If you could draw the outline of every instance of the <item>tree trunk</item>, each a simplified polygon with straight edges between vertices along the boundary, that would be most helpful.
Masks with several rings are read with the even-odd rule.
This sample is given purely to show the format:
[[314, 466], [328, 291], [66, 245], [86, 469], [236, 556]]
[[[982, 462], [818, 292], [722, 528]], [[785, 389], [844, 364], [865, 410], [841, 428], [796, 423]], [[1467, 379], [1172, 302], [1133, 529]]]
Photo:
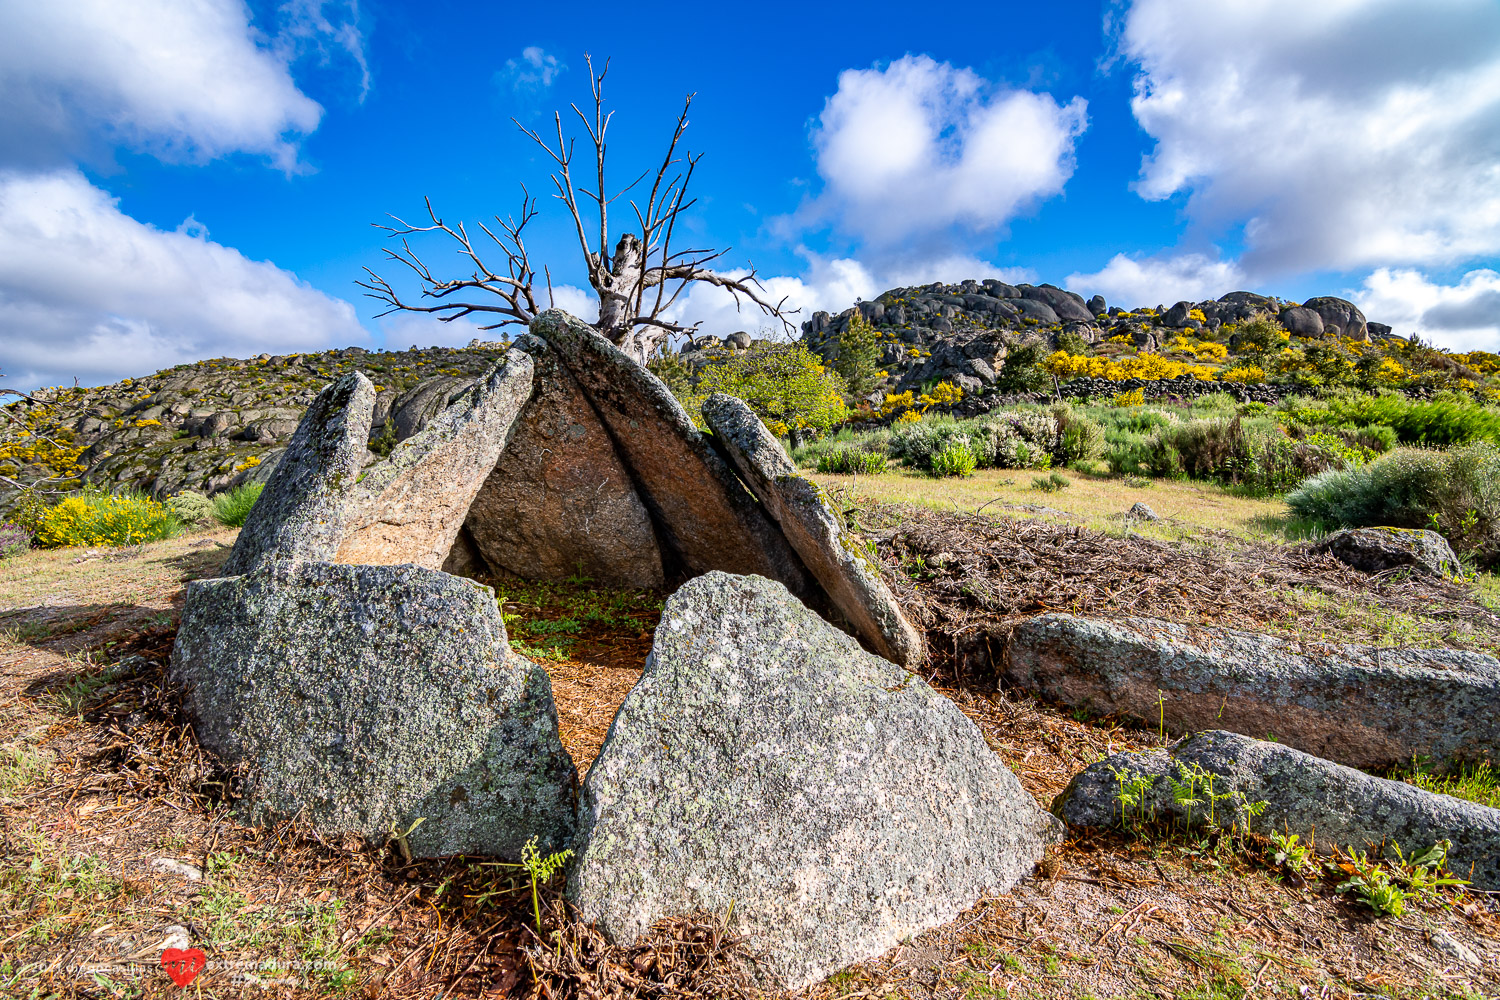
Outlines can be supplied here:
[[600, 300], [599, 331], [643, 368], [669, 333], [664, 329], [648, 325], [636, 326], [636, 294], [642, 283], [645, 270], [644, 253], [639, 239], [632, 234], [624, 234], [617, 244], [608, 276], [595, 288]]

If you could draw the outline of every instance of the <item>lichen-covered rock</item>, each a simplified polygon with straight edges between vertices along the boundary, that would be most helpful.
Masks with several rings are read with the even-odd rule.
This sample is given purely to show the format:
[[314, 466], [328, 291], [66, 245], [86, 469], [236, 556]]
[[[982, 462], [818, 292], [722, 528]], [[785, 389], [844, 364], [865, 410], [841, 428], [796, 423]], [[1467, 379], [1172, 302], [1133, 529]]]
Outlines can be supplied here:
[[1103, 714], [1127, 714], [1178, 733], [1220, 728], [1258, 738], [1269, 738], [1340, 763], [1371, 769], [1409, 763], [1413, 756], [1440, 758], [1494, 756], [1500, 747], [1500, 661], [1487, 655], [1450, 649], [1386, 649], [1350, 644], [1286, 639], [1237, 630], [1182, 625], [1135, 617], [1106, 621], [1046, 613], [1021, 622], [1013, 630], [1003, 657], [1001, 681], [1045, 699]]
[[915, 668], [926, 658], [924, 640], [902, 613], [894, 597], [856, 539], [846, 533], [838, 517], [828, 507], [818, 486], [799, 474], [780, 445], [745, 402], [723, 393], [714, 393], [701, 409], [721, 449], [779, 526], [811, 574], [868, 647], [901, 666]]
[[[1211, 824], [1222, 828], [1295, 834], [1325, 855], [1337, 848], [1365, 849], [1367, 845], [1399, 845], [1407, 858], [1444, 840], [1450, 841], [1449, 868], [1481, 889], [1500, 889], [1500, 810], [1368, 774], [1285, 746], [1220, 730], [1200, 733], [1167, 752], [1115, 754], [1084, 769], [1055, 801], [1053, 811], [1070, 825], [1097, 828], [1118, 827], [1143, 818], [1169, 818], [1175, 823]], [[1139, 778], [1151, 779], [1140, 803], [1123, 812], [1119, 796], [1123, 784]], [[1222, 798], [1211, 812], [1207, 805], [1208, 775], [1214, 775], [1213, 794]], [[1192, 793], [1180, 798], [1173, 791], [1191, 785]], [[1265, 803], [1262, 811], [1252, 817], [1249, 805]]]
[[1328, 553], [1361, 572], [1376, 573], [1398, 568], [1408, 567], [1418, 572], [1453, 579], [1462, 579], [1464, 570], [1447, 540], [1440, 534], [1429, 530], [1388, 527], [1368, 527], [1335, 531], [1312, 545], [1312, 551]]
[[527, 335], [517, 341], [517, 349], [531, 356], [535, 369], [535, 390], [516, 423], [510, 441], [475, 496], [465, 525], [487, 564], [528, 579], [562, 579], [583, 574], [603, 586], [661, 588], [665, 581], [660, 548], [648, 512], [617, 454], [609, 433], [571, 375], [545, 341]]
[[408, 838], [413, 855], [488, 854], [515, 857], [534, 834], [545, 850], [561, 848], [571, 839], [576, 771], [561, 741], [546, 671], [510, 651], [493, 590], [468, 580], [412, 566], [355, 566], [273, 560], [246, 576], [190, 583], [172, 658], [171, 678], [187, 686], [186, 705], [200, 743], [246, 776], [242, 812], [252, 822], [299, 816], [323, 834], [352, 833], [379, 840], [424, 818]]
[[698, 910], [734, 913], [734, 926], [762, 956], [757, 971], [763, 984], [796, 989], [951, 918], [987, 893], [1003, 892], [1030, 871], [1057, 828], [988, 746], [973, 722], [919, 678], [872, 654], [807, 610], [783, 586], [769, 580], [713, 572], [688, 582], [667, 602], [643, 676], [621, 707], [581, 791], [578, 852], [568, 874], [568, 895], [584, 916], [618, 941], [631, 942], [657, 918]]
[[343, 536], [336, 555], [336, 562], [380, 565], [408, 563], [439, 570], [446, 562], [476, 494], [504, 450], [515, 419], [533, 391], [533, 364], [529, 355], [511, 350], [497, 367], [463, 391], [445, 410], [426, 421], [422, 429], [399, 443], [386, 459], [366, 469], [354, 486], [343, 515]]
[[360, 372], [351, 372], [325, 387], [310, 405], [244, 525], [221, 572], [228, 577], [247, 573], [269, 557], [329, 561], [335, 557], [342, 534], [345, 506], [365, 457], [375, 395], [373, 384]]
[[547, 310], [534, 320], [530, 330], [554, 348], [609, 432], [612, 441], [652, 517], [665, 550], [663, 559], [688, 576], [713, 570], [761, 575], [781, 582], [800, 595], [808, 591], [807, 573], [779, 530], [693, 424], [668, 387], [589, 326], [559, 310]]

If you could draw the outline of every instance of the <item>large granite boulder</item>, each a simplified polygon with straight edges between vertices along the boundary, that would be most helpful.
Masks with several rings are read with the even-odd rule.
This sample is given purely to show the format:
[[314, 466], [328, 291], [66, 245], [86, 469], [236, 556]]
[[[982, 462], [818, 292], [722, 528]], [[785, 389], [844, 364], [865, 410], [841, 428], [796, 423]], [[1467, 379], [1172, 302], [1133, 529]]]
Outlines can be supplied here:
[[905, 937], [949, 920], [986, 894], [1004, 891], [1030, 871], [1057, 829], [962, 713], [921, 679], [876, 656], [808, 611], [780, 583], [713, 572], [689, 581], [667, 603], [642, 678], [623, 703], [581, 791], [578, 850], [568, 874], [568, 895], [586, 919], [618, 941], [631, 942], [658, 918], [698, 910], [733, 912], [735, 929], [747, 936], [762, 984], [792, 990], [816, 981], [848, 963], [879, 954]]
[[662, 556], [650, 515], [616, 450], [610, 435], [576, 381], [546, 342], [529, 335], [517, 340], [517, 350], [529, 354], [535, 367], [535, 392], [516, 422], [510, 443], [494, 464], [470, 507], [465, 525], [484, 562], [497, 569], [530, 579], [560, 579], [582, 574], [604, 586], [658, 588], [665, 584]]
[[1310, 299], [1303, 303], [1303, 307], [1316, 313], [1320, 316], [1326, 332], [1354, 339], [1368, 340], [1366, 318], [1360, 309], [1351, 302], [1341, 298], [1329, 296], [1322, 296]]
[[784, 583], [798, 595], [808, 591], [807, 573], [779, 530], [693, 424], [668, 387], [589, 326], [559, 310], [547, 310], [534, 320], [530, 330], [554, 349], [604, 425], [651, 517], [662, 544], [668, 575], [692, 575], [713, 570], [761, 575]]
[[361, 372], [351, 372], [325, 387], [309, 406], [241, 530], [222, 571], [227, 577], [247, 573], [269, 557], [331, 561], [335, 556], [343, 533], [345, 508], [366, 455], [375, 392], [373, 385]]
[[383, 565], [409, 563], [436, 570], [444, 567], [476, 494], [504, 450], [515, 419], [532, 394], [533, 359], [520, 351], [510, 351], [496, 368], [464, 390], [446, 409], [426, 421], [422, 429], [401, 441], [385, 460], [366, 469], [354, 486], [345, 509], [343, 534], [335, 562]]
[[1311, 551], [1328, 553], [1361, 572], [1376, 573], [1402, 568], [1409, 568], [1419, 573], [1451, 579], [1463, 579], [1463, 568], [1447, 540], [1439, 533], [1427, 530], [1390, 527], [1369, 527], [1335, 531], [1314, 544]]
[[870, 649], [903, 667], [914, 668], [925, 659], [925, 645], [921, 634], [907, 620], [859, 540], [845, 532], [842, 523], [826, 503], [820, 487], [799, 474], [777, 440], [743, 400], [717, 392], [706, 400], [701, 410], [714, 435], [714, 441], [775, 520], [802, 561], [855, 632]]
[[1323, 318], [1315, 311], [1301, 306], [1284, 308], [1280, 313], [1278, 319], [1282, 326], [1294, 336], [1306, 338], [1322, 337], [1324, 330]]
[[573, 834], [576, 770], [562, 746], [547, 673], [510, 650], [493, 590], [474, 582], [414, 566], [355, 566], [273, 560], [248, 575], [189, 583], [171, 666], [172, 680], [186, 686], [186, 706], [199, 741], [244, 778], [242, 813], [251, 823], [298, 816], [324, 835], [352, 833], [379, 840], [423, 820], [408, 836], [412, 855], [489, 854], [515, 858], [528, 838], [537, 835], [544, 851], [565, 847]]
[[1268, 738], [1340, 763], [1370, 769], [1389, 767], [1419, 757], [1480, 759], [1500, 750], [1500, 661], [1487, 655], [1450, 649], [1388, 649], [1329, 642], [1308, 642], [1222, 628], [1188, 626], [1132, 616], [1106, 622], [1050, 612], [1018, 623], [1007, 644], [1000, 673], [1002, 682], [1045, 699], [1103, 714], [1123, 713], [1180, 734], [1217, 727], [1257, 738]]
[[396, 441], [402, 441], [420, 432], [433, 419], [443, 412], [472, 384], [472, 380], [456, 376], [441, 375], [421, 380], [392, 401], [385, 419], [391, 423]]
[[[1500, 810], [1424, 790], [1403, 782], [1384, 779], [1285, 746], [1220, 730], [1200, 733], [1167, 752], [1113, 754], [1079, 773], [1054, 803], [1054, 812], [1071, 825], [1096, 828], [1118, 827], [1143, 818], [1260, 832], [1294, 833], [1325, 855], [1336, 849], [1398, 844], [1408, 858], [1444, 840], [1450, 841], [1449, 868], [1481, 889], [1500, 889]], [[1141, 801], [1124, 816], [1119, 794], [1123, 783], [1148, 780]], [[1208, 777], [1214, 775], [1212, 794], [1225, 797], [1207, 808]], [[1249, 805], [1265, 803], [1258, 815], [1252, 816]], [[1188, 785], [1187, 796], [1173, 793]]]

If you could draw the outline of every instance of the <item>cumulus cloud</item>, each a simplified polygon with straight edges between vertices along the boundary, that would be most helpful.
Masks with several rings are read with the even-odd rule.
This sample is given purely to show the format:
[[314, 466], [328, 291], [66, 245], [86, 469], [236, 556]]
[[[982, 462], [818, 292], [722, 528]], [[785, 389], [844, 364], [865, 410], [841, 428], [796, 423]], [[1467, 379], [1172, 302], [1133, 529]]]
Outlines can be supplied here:
[[542, 48], [534, 45], [523, 48], [519, 57], [508, 59], [504, 67], [495, 74], [496, 82], [518, 93], [533, 93], [550, 88], [557, 76], [567, 68], [555, 55], [547, 52]]
[[[0, 4], [0, 162], [36, 168], [55, 166], [87, 151], [102, 137], [107, 144], [132, 146], [169, 160], [200, 162], [234, 151], [263, 154], [284, 170], [296, 167], [296, 138], [317, 128], [322, 108], [296, 88], [283, 55], [257, 44], [246, 6], [238, 0], [134, 0], [125, 4], [101, 0], [56, 2]], [[296, 7], [315, 10], [322, 5], [302, 1]]]
[[817, 167], [825, 188], [810, 208], [812, 218], [831, 219], [841, 230], [874, 244], [887, 246], [957, 227], [973, 232], [993, 232], [1038, 200], [1059, 193], [1074, 170], [1074, 141], [1086, 126], [1086, 102], [1079, 96], [1062, 105], [1049, 94], [1001, 88], [969, 70], [923, 56], [907, 56], [882, 69], [849, 69], [840, 74], [837, 92], [827, 100], [813, 135]]
[[1244, 287], [1246, 277], [1236, 262], [1220, 260], [1197, 254], [1168, 255], [1149, 257], [1132, 257], [1118, 253], [1099, 271], [1091, 273], [1072, 273], [1064, 280], [1064, 287], [1087, 297], [1101, 293], [1110, 304], [1130, 308], [1146, 305], [1171, 304], [1181, 300], [1204, 301]]
[[1259, 278], [1316, 269], [1349, 270], [1369, 267], [1454, 262], [1500, 252], [1500, 6], [1489, 0], [1270, 0], [1254, 3], [1203, 3], [1199, 0], [1135, 0], [1126, 15], [1120, 41], [1123, 56], [1139, 67], [1132, 107], [1138, 122], [1157, 142], [1143, 164], [1137, 191], [1148, 200], [1186, 193], [1188, 217], [1205, 228], [1244, 228], [1243, 267]]
[[1366, 278], [1361, 289], [1349, 296], [1371, 320], [1390, 325], [1395, 333], [1405, 335], [1416, 333], [1426, 340], [1450, 349], [1500, 351], [1500, 272], [1489, 269], [1470, 270], [1454, 285], [1444, 285], [1433, 281], [1417, 270], [1380, 268]]
[[350, 304], [323, 293], [269, 262], [250, 260], [237, 251], [208, 240], [200, 227], [186, 225], [171, 233], [141, 223], [121, 213], [112, 197], [69, 169], [41, 175], [0, 174], [0, 367], [11, 387], [28, 388], [46, 384], [98, 384], [210, 356], [245, 356], [346, 346], [367, 339]]

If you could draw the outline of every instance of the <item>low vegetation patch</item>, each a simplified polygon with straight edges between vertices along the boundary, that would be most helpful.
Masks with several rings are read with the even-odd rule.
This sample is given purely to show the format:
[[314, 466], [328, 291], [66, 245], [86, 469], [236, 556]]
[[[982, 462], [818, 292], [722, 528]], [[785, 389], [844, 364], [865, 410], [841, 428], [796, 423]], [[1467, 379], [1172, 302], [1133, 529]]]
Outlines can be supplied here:
[[64, 498], [41, 517], [36, 538], [43, 547], [92, 546], [127, 546], [170, 538], [182, 531], [182, 523], [165, 505], [140, 493], [128, 492], [113, 494], [96, 490], [88, 490], [81, 494]]
[[242, 527], [251, 510], [263, 491], [264, 484], [256, 482], [235, 487], [212, 498], [210, 512], [212, 517], [225, 527]]

